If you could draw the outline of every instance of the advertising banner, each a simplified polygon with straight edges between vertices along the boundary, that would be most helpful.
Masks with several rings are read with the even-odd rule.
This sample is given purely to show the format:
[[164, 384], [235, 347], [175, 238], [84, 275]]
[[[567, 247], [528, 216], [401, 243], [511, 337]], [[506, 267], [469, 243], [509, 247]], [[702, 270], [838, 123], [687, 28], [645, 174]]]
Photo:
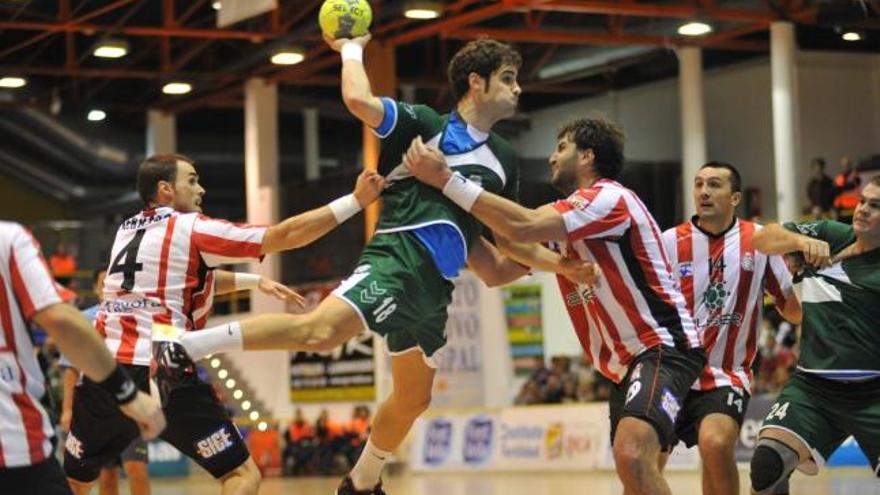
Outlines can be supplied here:
[[448, 308], [448, 319], [446, 327], [447, 345], [435, 354], [434, 359], [438, 367], [432, 397], [432, 406], [437, 407], [466, 407], [483, 405], [484, 368], [482, 358], [482, 336], [483, 328], [480, 317], [480, 306], [481, 283], [473, 273], [466, 271], [456, 280], [452, 302]]
[[504, 296], [504, 305], [511, 353], [515, 375], [528, 375], [534, 368], [533, 361], [535, 357], [543, 357], [544, 351], [544, 340], [542, 320], [541, 285], [537, 284], [513, 284], [502, 289]]
[[584, 404], [582, 405], [514, 407], [491, 413], [456, 413], [418, 420], [414, 428], [414, 444], [411, 450], [410, 467], [415, 471], [454, 470], [537, 471], [555, 470], [559, 471], [593, 469], [600, 467], [603, 455], [608, 447], [607, 404]]
[[761, 425], [764, 419], [769, 413], [770, 409], [776, 398], [775, 394], [762, 394], [751, 397], [746, 413], [735, 450], [735, 455], [736, 461], [746, 463], [750, 462], [754, 449], [756, 445]]

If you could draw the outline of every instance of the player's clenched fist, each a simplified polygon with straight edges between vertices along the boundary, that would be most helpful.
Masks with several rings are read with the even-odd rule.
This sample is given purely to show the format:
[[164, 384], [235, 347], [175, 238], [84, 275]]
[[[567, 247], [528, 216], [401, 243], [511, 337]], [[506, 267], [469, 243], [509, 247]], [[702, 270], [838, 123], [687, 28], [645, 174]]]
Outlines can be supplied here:
[[559, 273], [572, 282], [584, 285], [591, 285], [595, 284], [601, 274], [598, 264], [592, 262], [576, 259], [566, 259], [561, 262], [562, 272]]
[[364, 170], [358, 177], [354, 191], [354, 195], [358, 201], [361, 207], [366, 207], [378, 198], [382, 191], [385, 185], [385, 179], [375, 171], [369, 170]]
[[150, 440], [158, 436], [164, 429], [166, 425], [166, 420], [159, 401], [155, 398], [142, 392], [138, 392], [135, 398], [129, 402], [120, 406], [120, 410], [136, 422], [140, 430], [144, 440]]
[[803, 253], [806, 263], [815, 267], [829, 266], [830, 252], [829, 244], [824, 241], [803, 236], [801, 240], [800, 251]]
[[403, 162], [412, 175], [422, 182], [439, 189], [443, 188], [452, 173], [446, 163], [444, 155], [438, 148], [427, 145], [423, 142], [419, 135], [412, 142], [410, 147], [403, 157]]

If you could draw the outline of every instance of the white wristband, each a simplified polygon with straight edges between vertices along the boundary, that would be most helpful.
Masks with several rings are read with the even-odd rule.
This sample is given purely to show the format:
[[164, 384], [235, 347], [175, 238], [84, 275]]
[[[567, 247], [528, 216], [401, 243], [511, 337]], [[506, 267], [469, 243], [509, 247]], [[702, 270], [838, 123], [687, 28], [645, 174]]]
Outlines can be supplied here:
[[328, 205], [332, 212], [338, 224], [341, 224], [362, 210], [362, 207], [354, 195], [355, 194], [349, 194], [331, 202]]
[[350, 60], [354, 60], [363, 63], [363, 52], [364, 50], [362, 46], [356, 43], [352, 42], [348, 42], [343, 45], [340, 52], [342, 61]]
[[257, 274], [246, 273], [242, 273], [236, 272], [234, 275], [234, 286], [236, 290], [249, 290], [257, 287], [261, 279], [261, 276]]
[[482, 187], [471, 181], [462, 175], [456, 172], [448, 180], [444, 186], [442, 191], [444, 195], [464, 210], [469, 212], [479, 196], [484, 191]]

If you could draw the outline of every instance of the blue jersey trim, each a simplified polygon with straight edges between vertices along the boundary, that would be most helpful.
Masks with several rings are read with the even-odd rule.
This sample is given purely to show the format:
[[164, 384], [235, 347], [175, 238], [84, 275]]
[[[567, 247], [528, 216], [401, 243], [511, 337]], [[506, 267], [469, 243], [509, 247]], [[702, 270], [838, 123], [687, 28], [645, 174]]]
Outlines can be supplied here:
[[383, 119], [379, 126], [374, 129], [374, 132], [381, 138], [387, 138], [396, 126], [397, 118], [397, 106], [394, 99], [387, 97], [380, 97], [384, 111]]
[[443, 223], [438, 223], [412, 229], [413, 233], [429, 252], [437, 268], [445, 278], [450, 279], [458, 277], [460, 271], [466, 264], [466, 248], [459, 232], [453, 226]]
[[456, 112], [451, 112], [447, 124], [442, 133], [439, 144], [440, 150], [447, 155], [452, 155], [466, 153], [471, 151], [483, 145], [487, 140], [479, 141], [475, 140], [468, 131], [467, 125]]

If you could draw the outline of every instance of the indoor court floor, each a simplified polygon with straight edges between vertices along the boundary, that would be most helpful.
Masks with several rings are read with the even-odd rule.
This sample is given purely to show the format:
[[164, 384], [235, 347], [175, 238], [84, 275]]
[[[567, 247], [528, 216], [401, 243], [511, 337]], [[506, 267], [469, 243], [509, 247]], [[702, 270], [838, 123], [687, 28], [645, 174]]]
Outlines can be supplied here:
[[[604, 495], [620, 495], [623, 491], [614, 473], [605, 471], [586, 473], [555, 473], [551, 474], [525, 473], [506, 474], [494, 473], [403, 475], [387, 478], [385, 487], [389, 495], [559, 495], [563, 494]], [[846, 469], [823, 470], [820, 475], [813, 477], [796, 474], [793, 479], [791, 494], [797, 495], [880, 495], [880, 483], [867, 468], [857, 469]], [[264, 481], [260, 495], [333, 495], [338, 480], [334, 478], [270, 478]], [[217, 493], [215, 482], [208, 477], [193, 477], [184, 479], [153, 480], [153, 495], [199, 495]], [[700, 494], [700, 480], [697, 472], [671, 473], [667, 476], [674, 494]], [[748, 494], [748, 471], [740, 470], [741, 494]], [[128, 494], [127, 488], [122, 482], [121, 493]]]

